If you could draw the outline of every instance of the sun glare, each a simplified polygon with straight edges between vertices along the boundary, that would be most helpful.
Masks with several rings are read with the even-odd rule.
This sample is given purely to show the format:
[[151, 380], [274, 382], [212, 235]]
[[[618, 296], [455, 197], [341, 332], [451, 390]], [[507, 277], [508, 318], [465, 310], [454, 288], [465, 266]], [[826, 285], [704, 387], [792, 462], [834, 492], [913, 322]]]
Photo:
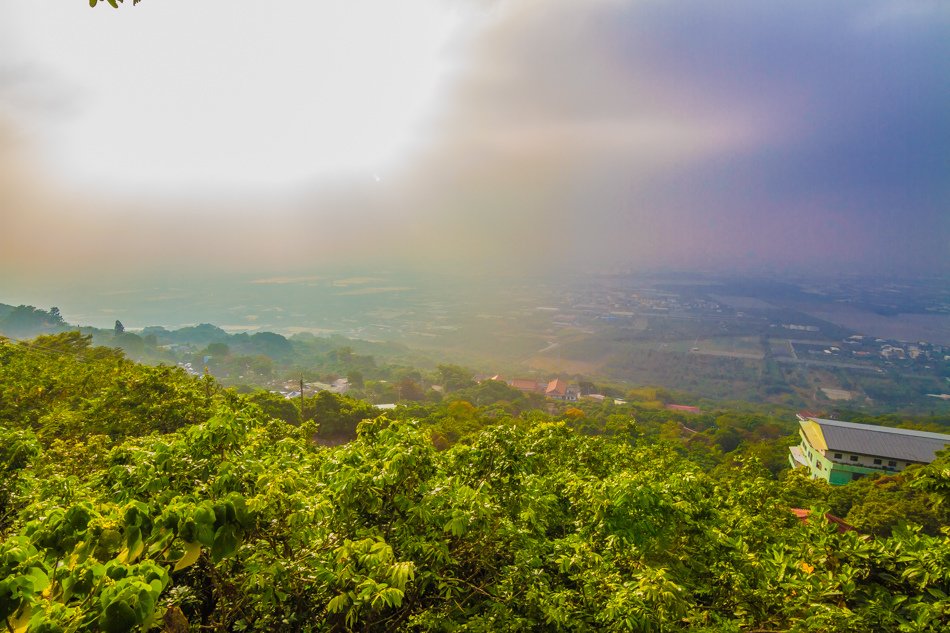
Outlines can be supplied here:
[[[444, 52], [460, 22], [457, 8], [432, 0], [397, 2], [360, 0], [337, 3], [314, 2], [295, 9], [293, 18], [271, 3], [245, 3], [237, 12], [230, 2], [221, 1], [146, 3], [132, 11], [103, 14], [76, 3], [76, 13], [63, 9], [59, 14], [23, 9], [21, 39], [65, 86], [82, 86], [69, 96], [72, 105], [56, 126], [41, 126], [47, 147], [58, 147], [49, 157], [71, 181], [116, 190], [178, 192], [278, 187], [362, 173], [369, 179], [409, 151], [426, 116], [436, 105], [446, 68]], [[70, 29], [49, 28], [49, 20], [73, 20]], [[53, 40], [46, 32], [67, 33]]]

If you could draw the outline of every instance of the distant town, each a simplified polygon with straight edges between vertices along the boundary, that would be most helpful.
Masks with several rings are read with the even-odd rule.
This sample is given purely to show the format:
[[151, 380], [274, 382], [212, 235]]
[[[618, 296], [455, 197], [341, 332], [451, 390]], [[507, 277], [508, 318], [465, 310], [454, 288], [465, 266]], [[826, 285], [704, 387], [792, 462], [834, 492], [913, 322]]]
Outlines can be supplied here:
[[[501, 376], [515, 388], [529, 384], [531, 393], [544, 393], [553, 380], [576, 386], [585, 381], [614, 386], [615, 398], [631, 387], [650, 385], [687, 392], [706, 399], [764, 401], [796, 407], [837, 406], [874, 409], [941, 410], [950, 403], [950, 292], [940, 280], [893, 283], [860, 280], [764, 279], [695, 275], [638, 275], [621, 273], [565, 276], [472, 288], [437, 279], [386, 273], [307, 282], [305, 290], [291, 282], [273, 285], [268, 304], [245, 300], [240, 285], [222, 283], [215, 294], [198, 287], [167, 300], [158, 295], [144, 306], [168, 323], [186, 306], [198, 314], [219, 316], [221, 325], [130, 327], [119, 343], [130, 353], [180, 363], [190, 373], [210, 373], [230, 383], [253, 382], [284, 394], [300, 390], [299, 378], [311, 363], [293, 349], [348, 347], [387, 362], [424, 368], [447, 362], [471, 368], [472, 375]], [[347, 389], [328, 372], [305, 379], [304, 393]], [[124, 295], [114, 295], [103, 309], [111, 316], [131, 310]], [[18, 309], [8, 305], [0, 319], [15, 336]], [[399, 390], [379, 388], [378, 400], [396, 399]], [[229, 357], [207, 347], [214, 342], [230, 345]], [[418, 376], [412, 379], [424, 390], [439, 384]], [[232, 297], [226, 305], [216, 296]], [[578, 388], [579, 397], [592, 395]]]

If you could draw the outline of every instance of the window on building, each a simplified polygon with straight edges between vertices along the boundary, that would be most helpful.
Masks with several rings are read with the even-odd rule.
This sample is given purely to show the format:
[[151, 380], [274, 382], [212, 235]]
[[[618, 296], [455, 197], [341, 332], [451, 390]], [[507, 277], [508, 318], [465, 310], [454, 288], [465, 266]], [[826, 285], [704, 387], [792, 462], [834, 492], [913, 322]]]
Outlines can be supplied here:
[[856, 455], [853, 455], [849, 456], [850, 461], [858, 461], [858, 457]]
[[897, 462], [893, 460], [889, 460], [891, 461], [888, 461], [888, 466], [891, 467], [895, 467], [897, 466]]
[[882, 460], [880, 459], [874, 459], [873, 462], [876, 465], [880, 465], [882, 464]]

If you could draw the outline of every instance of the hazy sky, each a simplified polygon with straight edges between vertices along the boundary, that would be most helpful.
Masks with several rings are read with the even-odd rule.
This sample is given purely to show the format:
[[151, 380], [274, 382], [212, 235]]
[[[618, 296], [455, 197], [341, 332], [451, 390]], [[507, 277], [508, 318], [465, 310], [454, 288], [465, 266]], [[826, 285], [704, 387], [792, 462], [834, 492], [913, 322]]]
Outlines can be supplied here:
[[604, 267], [942, 274], [950, 273], [950, 3], [934, 0], [855, 1], [360, 0], [269, 3], [228, 0], [144, 0], [137, 6], [90, 8], [85, 0], [4, 0], [0, 39], [0, 292], [55, 276], [72, 285], [92, 277], [209, 271], [270, 272], [317, 270], [329, 263], [495, 270]]

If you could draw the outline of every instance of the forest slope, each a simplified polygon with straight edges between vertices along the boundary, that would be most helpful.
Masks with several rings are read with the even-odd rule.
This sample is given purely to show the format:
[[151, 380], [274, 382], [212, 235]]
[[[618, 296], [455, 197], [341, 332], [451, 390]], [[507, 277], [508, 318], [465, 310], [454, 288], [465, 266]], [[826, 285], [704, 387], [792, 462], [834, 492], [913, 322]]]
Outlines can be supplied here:
[[[950, 624], [950, 543], [946, 526], [902, 526], [875, 539], [816, 518], [802, 524], [789, 508], [829, 503], [828, 487], [790, 473], [778, 478], [752, 458], [709, 469], [694, 462], [675, 444], [642, 439], [622, 427], [592, 437], [534, 411], [471, 431], [443, 451], [433, 445], [433, 429], [418, 421], [375, 418], [359, 423], [356, 439], [338, 447], [321, 447], [312, 441], [317, 424], [294, 425], [271, 417], [249, 399], [173, 369], [140, 366], [68, 332], [26, 344], [0, 343], [0, 452], [3, 467], [0, 614], [12, 631], [168, 629], [361, 631], [706, 630], [942, 631]], [[909, 471], [900, 483], [938, 511], [950, 491], [950, 467], [945, 456], [930, 467]]]

